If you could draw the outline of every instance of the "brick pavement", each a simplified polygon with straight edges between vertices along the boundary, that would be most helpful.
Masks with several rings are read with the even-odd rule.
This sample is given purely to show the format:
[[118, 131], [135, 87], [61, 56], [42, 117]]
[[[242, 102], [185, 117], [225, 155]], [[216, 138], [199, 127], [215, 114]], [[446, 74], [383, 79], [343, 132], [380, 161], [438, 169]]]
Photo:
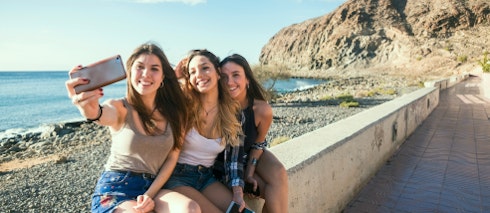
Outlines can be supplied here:
[[343, 211], [344, 213], [356, 212], [490, 212], [490, 100], [484, 98], [480, 91], [481, 78], [471, 75], [467, 80], [440, 92], [439, 104], [429, 116], [400, 147], [400, 148], [376, 174]]

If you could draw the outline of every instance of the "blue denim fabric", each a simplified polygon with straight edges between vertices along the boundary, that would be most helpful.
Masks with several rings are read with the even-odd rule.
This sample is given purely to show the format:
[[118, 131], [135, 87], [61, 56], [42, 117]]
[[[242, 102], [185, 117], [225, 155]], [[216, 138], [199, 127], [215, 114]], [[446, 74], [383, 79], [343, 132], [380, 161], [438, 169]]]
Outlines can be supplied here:
[[91, 207], [93, 212], [113, 212], [116, 207], [123, 202], [129, 200], [136, 200], [136, 197], [145, 193], [153, 181], [155, 179], [135, 175], [131, 175], [131, 172], [109, 171], [104, 171], [98, 181], [92, 198], [92, 203]]
[[208, 186], [213, 183], [217, 181], [214, 176], [212, 167], [196, 166], [186, 164], [182, 164], [178, 163], [169, 179], [163, 187], [165, 189], [173, 189], [180, 186], [188, 186], [200, 191], [204, 190]]

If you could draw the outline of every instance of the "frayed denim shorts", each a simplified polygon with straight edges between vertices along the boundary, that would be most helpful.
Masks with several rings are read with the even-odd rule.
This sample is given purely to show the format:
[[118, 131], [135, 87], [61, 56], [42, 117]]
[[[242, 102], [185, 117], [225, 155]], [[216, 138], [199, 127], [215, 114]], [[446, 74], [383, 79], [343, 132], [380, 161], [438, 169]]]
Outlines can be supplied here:
[[155, 177], [154, 175], [135, 173], [128, 171], [104, 171], [98, 181], [96, 185], [94, 193], [92, 197], [92, 203], [91, 208], [92, 212], [113, 212], [118, 205], [125, 201], [132, 200], [136, 200], [137, 196], [144, 194], [152, 183]]
[[172, 174], [169, 179], [163, 187], [165, 189], [169, 189], [171, 190], [177, 187], [182, 186], [188, 186], [200, 191], [204, 190], [208, 186], [217, 181], [213, 174], [213, 167], [205, 167], [200, 165], [196, 166], [185, 164], [176, 163], [177, 164]]

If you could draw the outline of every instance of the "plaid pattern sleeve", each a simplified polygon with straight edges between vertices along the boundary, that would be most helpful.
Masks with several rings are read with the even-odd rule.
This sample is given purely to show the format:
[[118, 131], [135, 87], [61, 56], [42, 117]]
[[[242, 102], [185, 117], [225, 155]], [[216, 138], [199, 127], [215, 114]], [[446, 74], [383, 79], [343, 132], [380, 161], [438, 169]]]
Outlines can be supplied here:
[[230, 187], [237, 186], [244, 188], [244, 182], [243, 177], [244, 173], [243, 168], [243, 160], [240, 160], [243, 158], [244, 150], [242, 145], [238, 147], [231, 147], [230, 152], [231, 155], [229, 160], [231, 161], [227, 163], [228, 167], [229, 174], [226, 174], [230, 176], [229, 181], [230, 179], [229, 185]]

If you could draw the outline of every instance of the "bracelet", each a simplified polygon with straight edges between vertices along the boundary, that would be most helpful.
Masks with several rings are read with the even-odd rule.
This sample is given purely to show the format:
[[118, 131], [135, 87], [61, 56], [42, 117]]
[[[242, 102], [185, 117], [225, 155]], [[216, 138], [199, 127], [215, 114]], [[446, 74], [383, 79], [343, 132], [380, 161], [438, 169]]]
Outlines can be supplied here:
[[92, 122], [99, 121], [100, 117], [101, 118], [103, 110], [101, 109], [104, 107], [99, 104], [99, 108], [98, 115], [95, 119], [91, 119], [87, 118], [87, 122]]
[[250, 161], [250, 164], [254, 166], [256, 166], [258, 161], [256, 158], [252, 158]]
[[251, 148], [254, 149], [259, 150], [263, 150], [267, 148], [268, 146], [268, 142], [266, 141], [262, 141], [264, 142], [256, 142], [252, 144]]

